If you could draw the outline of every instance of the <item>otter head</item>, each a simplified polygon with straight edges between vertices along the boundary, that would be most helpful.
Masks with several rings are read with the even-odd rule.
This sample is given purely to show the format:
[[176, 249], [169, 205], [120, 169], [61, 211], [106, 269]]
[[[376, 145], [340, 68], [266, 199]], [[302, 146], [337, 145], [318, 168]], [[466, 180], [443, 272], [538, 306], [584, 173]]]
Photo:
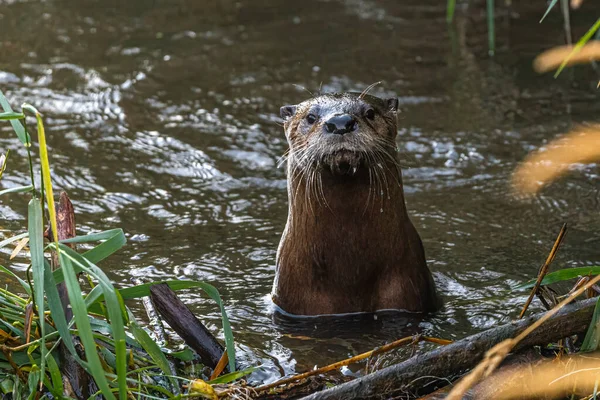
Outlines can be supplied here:
[[356, 93], [344, 93], [342, 94], [325, 94], [305, 101], [297, 105], [282, 106], [280, 111], [290, 149], [289, 157], [294, 164], [302, 169], [318, 168], [328, 170], [335, 175], [354, 175], [364, 167], [374, 163], [385, 163], [387, 159], [395, 159], [395, 138], [397, 134], [396, 117], [399, 101], [395, 98], [383, 100], [373, 96]]

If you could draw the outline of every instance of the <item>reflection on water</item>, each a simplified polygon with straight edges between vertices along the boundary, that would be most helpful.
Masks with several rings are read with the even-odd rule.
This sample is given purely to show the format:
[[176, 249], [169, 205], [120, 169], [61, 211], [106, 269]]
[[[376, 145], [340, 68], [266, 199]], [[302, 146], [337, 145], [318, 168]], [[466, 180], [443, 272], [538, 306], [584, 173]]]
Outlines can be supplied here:
[[[254, 378], [262, 381], [329, 363], [416, 332], [453, 340], [512, 319], [525, 295], [511, 292], [511, 287], [533, 276], [564, 220], [572, 227], [555, 265], [560, 266], [586, 265], [600, 261], [595, 245], [599, 239], [597, 166], [587, 166], [527, 203], [510, 197], [507, 177], [526, 153], [577, 123], [594, 119], [599, 114], [595, 72], [587, 66], [565, 73], [557, 80], [532, 73], [531, 62], [536, 53], [562, 41], [562, 23], [557, 12], [539, 26], [540, 5], [521, 5], [515, 10], [498, 9], [498, 56], [489, 60], [482, 9], [475, 5], [459, 15], [451, 31], [446, 28], [443, 1], [308, 0], [300, 3], [280, 0], [259, 3], [248, 1], [197, 2], [186, 0], [129, 1], [126, 5], [90, 0], [0, 1], [0, 86], [15, 105], [27, 100], [46, 114], [56, 184], [73, 198], [81, 232], [124, 227], [130, 245], [102, 265], [115, 281], [128, 286], [130, 277], [201, 279], [216, 284], [225, 297], [240, 350], [240, 363], [265, 366]], [[402, 152], [409, 211], [423, 238], [429, 262], [446, 307], [438, 313], [423, 317], [396, 313], [355, 317], [345, 321], [317, 320], [298, 321], [280, 320], [268, 298], [274, 272], [275, 250], [286, 219], [287, 205], [285, 175], [275, 164], [287, 147], [278, 116], [279, 106], [302, 101], [313, 91], [361, 90], [380, 79], [383, 83], [371, 92], [381, 96], [399, 96], [402, 110], [398, 143]], [[0, 208], [3, 234], [24, 226], [26, 199], [17, 195], [3, 198]], [[219, 329], [219, 313], [199, 292], [188, 292], [182, 296], [214, 331]], [[0, 185], [10, 187], [27, 183], [25, 158], [14, 156]], [[593, 23], [592, 3], [572, 16], [576, 37]], [[24, 151], [3, 124], [0, 146], [24, 157]], [[398, 357], [407, 357], [414, 349], [398, 350]], [[419, 344], [417, 352], [431, 346]]]

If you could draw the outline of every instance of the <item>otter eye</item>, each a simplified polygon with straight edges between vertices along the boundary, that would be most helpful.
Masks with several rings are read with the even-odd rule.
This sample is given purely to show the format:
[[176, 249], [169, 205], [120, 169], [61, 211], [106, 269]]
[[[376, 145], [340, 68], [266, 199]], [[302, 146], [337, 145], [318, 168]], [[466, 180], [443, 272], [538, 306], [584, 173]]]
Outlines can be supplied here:
[[308, 114], [306, 117], [306, 121], [310, 124], [312, 124], [316, 122], [317, 118], [314, 114]]
[[371, 108], [367, 110], [365, 114], [366, 118], [373, 120], [375, 117], [375, 111]]

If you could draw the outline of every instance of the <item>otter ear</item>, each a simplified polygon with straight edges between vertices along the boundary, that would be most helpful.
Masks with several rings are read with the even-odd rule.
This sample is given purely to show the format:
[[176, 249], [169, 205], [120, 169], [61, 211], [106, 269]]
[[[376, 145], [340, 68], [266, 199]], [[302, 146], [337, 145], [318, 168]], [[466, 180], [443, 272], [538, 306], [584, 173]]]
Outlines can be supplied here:
[[387, 111], [396, 112], [398, 111], [398, 98], [393, 97], [395, 98], [390, 98], [386, 99], [386, 101]]
[[283, 119], [287, 119], [295, 114], [297, 107], [296, 105], [287, 105], [280, 108], [280, 115]]

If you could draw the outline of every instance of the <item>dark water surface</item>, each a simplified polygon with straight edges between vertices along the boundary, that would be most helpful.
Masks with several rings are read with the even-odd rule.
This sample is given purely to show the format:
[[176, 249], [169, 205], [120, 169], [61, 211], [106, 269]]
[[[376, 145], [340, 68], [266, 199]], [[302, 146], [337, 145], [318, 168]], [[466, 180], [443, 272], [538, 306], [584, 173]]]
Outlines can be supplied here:
[[[115, 282], [128, 286], [131, 277], [198, 279], [214, 283], [224, 295], [237, 339], [241, 365], [265, 365], [254, 377], [261, 380], [330, 363], [417, 331], [453, 340], [512, 319], [526, 296], [510, 288], [534, 276], [564, 221], [569, 221], [570, 231], [554, 266], [576, 266], [600, 263], [598, 167], [589, 165], [549, 188], [533, 201], [519, 201], [510, 196], [508, 182], [512, 169], [529, 152], [579, 122], [596, 120], [599, 109], [596, 72], [589, 66], [565, 72], [555, 81], [551, 75], [537, 76], [531, 69], [532, 58], [541, 50], [563, 43], [562, 19], [556, 9], [542, 25], [537, 24], [545, 2], [498, 10], [498, 55], [488, 58], [484, 7], [480, 3], [458, 13], [453, 30], [446, 29], [444, 1], [351, 0], [255, 1], [132, 0], [125, 2], [78, 0], [17, 1], [0, 0], [0, 87], [16, 106], [26, 100], [45, 113], [56, 185], [74, 200], [81, 233], [123, 227], [130, 241], [125, 249], [101, 265]], [[284, 170], [275, 166], [287, 147], [278, 115], [280, 105], [299, 102], [310, 96], [295, 84], [317, 91], [361, 90], [375, 81], [384, 82], [371, 93], [383, 96], [398, 95], [402, 110], [398, 143], [402, 150], [408, 207], [422, 238], [445, 308], [437, 314], [420, 319], [399, 315], [362, 318], [347, 323], [274, 321], [269, 295], [274, 274], [275, 252], [286, 219], [287, 205]], [[27, 183], [24, 150], [3, 123], [0, 150], [12, 149], [11, 165], [0, 185], [4, 188]], [[3, 237], [25, 226], [26, 196], [11, 195], [0, 202]], [[183, 295], [197, 314], [214, 330], [220, 330], [219, 312], [199, 291]], [[571, 17], [576, 38], [592, 25], [600, 9], [589, 1]], [[0, 261], [22, 271], [24, 263], [9, 263], [5, 253]]]

